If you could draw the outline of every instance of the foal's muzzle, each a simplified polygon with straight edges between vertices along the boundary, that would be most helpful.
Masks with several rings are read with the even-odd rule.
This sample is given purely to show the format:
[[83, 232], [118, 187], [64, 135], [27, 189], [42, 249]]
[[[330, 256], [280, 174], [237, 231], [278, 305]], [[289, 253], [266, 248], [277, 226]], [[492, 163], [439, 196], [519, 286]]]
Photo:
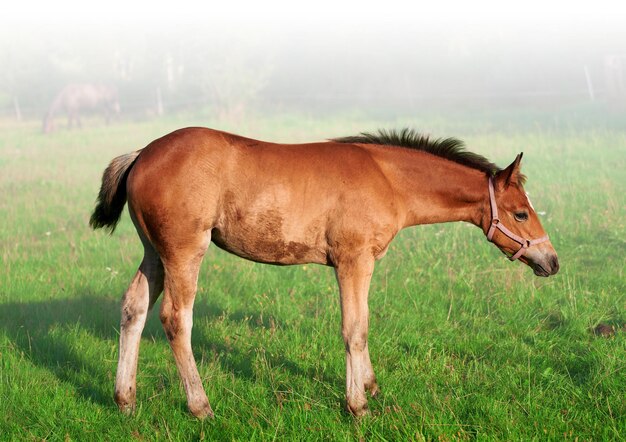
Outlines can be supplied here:
[[533, 269], [535, 275], [543, 277], [554, 275], [559, 271], [560, 266], [556, 255], [550, 255], [545, 259], [531, 262], [531, 266]]

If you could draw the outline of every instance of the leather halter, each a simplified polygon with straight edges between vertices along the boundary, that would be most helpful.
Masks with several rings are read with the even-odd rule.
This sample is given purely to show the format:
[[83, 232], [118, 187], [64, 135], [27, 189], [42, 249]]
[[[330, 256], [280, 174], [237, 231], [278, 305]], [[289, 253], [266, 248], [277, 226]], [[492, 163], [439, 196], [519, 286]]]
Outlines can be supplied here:
[[493, 177], [489, 177], [489, 193], [491, 209], [491, 224], [487, 234], [488, 241], [493, 242], [492, 239], [496, 229], [500, 230], [503, 234], [520, 245], [520, 249], [509, 258], [512, 262], [523, 255], [529, 247], [549, 240], [548, 235], [535, 239], [530, 240], [523, 238], [512, 232], [501, 223], [498, 214], [493, 181]]

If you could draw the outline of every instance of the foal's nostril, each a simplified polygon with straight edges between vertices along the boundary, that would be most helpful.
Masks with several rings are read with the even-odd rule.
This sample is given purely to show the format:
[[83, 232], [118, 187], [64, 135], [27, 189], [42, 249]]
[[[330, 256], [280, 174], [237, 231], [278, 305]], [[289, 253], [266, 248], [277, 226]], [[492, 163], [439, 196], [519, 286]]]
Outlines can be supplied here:
[[556, 255], [555, 255], [550, 258], [551, 273], [552, 275], [556, 274], [558, 271], [560, 266], [559, 265], [558, 259]]

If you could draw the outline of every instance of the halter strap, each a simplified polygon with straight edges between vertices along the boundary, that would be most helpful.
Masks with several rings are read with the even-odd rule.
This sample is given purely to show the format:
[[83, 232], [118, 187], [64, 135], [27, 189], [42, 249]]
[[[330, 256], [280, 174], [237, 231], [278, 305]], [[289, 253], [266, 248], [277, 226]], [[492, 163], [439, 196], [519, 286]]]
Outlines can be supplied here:
[[496, 229], [501, 231], [506, 236], [521, 245], [519, 250], [509, 258], [512, 261], [516, 260], [524, 254], [528, 248], [535, 245], [549, 240], [548, 235], [538, 238], [530, 240], [521, 237], [511, 231], [502, 224], [498, 216], [498, 211], [495, 196], [493, 177], [489, 177], [489, 194], [491, 210], [491, 223], [487, 235], [488, 241], [493, 242], [492, 239]]

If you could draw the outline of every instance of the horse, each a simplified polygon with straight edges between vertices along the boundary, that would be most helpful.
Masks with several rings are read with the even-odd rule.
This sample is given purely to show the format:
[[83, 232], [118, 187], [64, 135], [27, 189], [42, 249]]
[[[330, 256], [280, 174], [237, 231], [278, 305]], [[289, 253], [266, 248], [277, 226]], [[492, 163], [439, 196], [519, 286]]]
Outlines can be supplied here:
[[164, 291], [159, 315], [183, 382], [189, 411], [199, 419], [214, 415], [202, 385], [191, 348], [192, 312], [200, 264], [211, 242], [223, 250], [252, 261], [280, 265], [314, 263], [333, 267], [339, 287], [342, 323], [341, 332], [346, 352], [346, 407], [355, 417], [368, 413], [366, 392], [375, 397], [380, 390], [372, 367], [368, 345], [368, 291], [375, 263], [387, 253], [390, 243], [400, 230], [413, 225], [465, 221], [477, 226], [509, 259], [521, 261], [542, 277], [556, 274], [559, 269], [558, 257], [523, 188], [525, 177], [521, 172], [521, 152], [505, 170], [469, 150], [456, 138], [432, 139], [412, 130], [383, 131], [307, 144], [280, 144], [265, 142], [207, 128], [184, 128], [159, 138], [142, 149], [114, 158], [106, 169], [90, 222], [91, 227], [114, 231], [126, 203], [144, 250], [143, 260], [122, 299], [119, 349], [114, 398], [121, 412], [132, 412], [136, 403], [136, 375], [140, 338], [147, 314]]
[[68, 127], [72, 128], [75, 124], [78, 128], [82, 126], [80, 118], [83, 113], [90, 112], [96, 112], [104, 114], [105, 122], [109, 123], [112, 115], [118, 115], [120, 111], [117, 89], [111, 86], [91, 84], [71, 84], [64, 87], [57, 95], [53, 101], [43, 121], [43, 133], [51, 133], [54, 129], [54, 118], [61, 113], [66, 113], [68, 120]]

